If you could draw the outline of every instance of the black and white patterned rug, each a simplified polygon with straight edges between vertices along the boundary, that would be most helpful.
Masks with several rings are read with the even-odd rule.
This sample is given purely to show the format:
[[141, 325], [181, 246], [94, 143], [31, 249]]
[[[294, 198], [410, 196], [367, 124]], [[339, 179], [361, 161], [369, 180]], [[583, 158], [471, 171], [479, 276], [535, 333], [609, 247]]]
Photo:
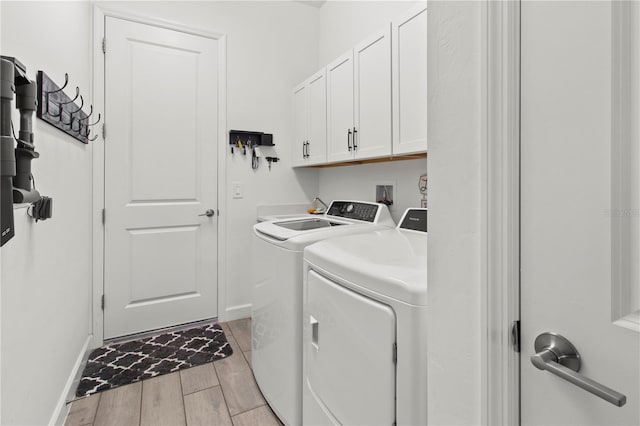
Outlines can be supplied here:
[[96, 349], [90, 354], [76, 393], [78, 397], [85, 396], [98, 392], [183, 369], [207, 363], [230, 356], [232, 351], [223, 331], [217, 323], [204, 326], [161, 334], [132, 341], [104, 346]]

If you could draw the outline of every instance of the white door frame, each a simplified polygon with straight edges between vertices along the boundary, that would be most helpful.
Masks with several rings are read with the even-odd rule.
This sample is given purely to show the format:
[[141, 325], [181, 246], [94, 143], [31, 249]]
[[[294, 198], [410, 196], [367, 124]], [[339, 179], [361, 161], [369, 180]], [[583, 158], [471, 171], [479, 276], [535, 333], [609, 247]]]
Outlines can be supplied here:
[[[219, 44], [218, 69], [219, 82], [218, 91], [218, 158], [217, 162], [218, 178], [218, 193], [217, 208], [220, 213], [217, 221], [218, 233], [217, 277], [218, 293], [218, 317], [223, 321], [226, 310], [226, 193], [226, 111], [226, 34], [185, 26], [178, 23], [146, 17], [93, 5], [93, 37], [92, 42], [93, 64], [92, 62], [94, 115], [101, 113], [103, 120], [109, 120], [104, 115], [105, 87], [104, 68], [105, 64], [102, 44], [106, 17], [112, 17], [195, 35], [217, 40]], [[104, 317], [101, 305], [102, 296], [104, 291], [104, 230], [102, 222], [102, 211], [105, 205], [104, 195], [105, 177], [104, 133], [100, 131], [98, 139], [90, 143], [92, 154], [93, 199], [92, 204], [92, 272], [91, 312], [93, 336], [91, 347], [98, 347], [104, 343]]]
[[486, 0], [486, 13], [482, 23], [483, 45], [486, 50], [483, 54], [483, 100], [484, 122], [482, 153], [482, 247], [482, 299], [483, 332], [482, 339], [482, 421], [484, 425], [520, 425], [519, 401], [520, 397], [519, 369], [521, 360], [511, 341], [511, 328], [514, 321], [519, 320], [520, 254], [520, 191], [520, 0], [506, 1]]

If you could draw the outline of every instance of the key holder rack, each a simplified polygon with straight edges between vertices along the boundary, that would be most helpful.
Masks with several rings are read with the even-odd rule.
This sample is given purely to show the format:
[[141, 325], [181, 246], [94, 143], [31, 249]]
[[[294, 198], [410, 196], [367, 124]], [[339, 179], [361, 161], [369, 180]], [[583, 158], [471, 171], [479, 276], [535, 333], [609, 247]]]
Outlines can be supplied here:
[[229, 143], [231, 147], [231, 154], [235, 153], [235, 150], [239, 149], [242, 154], [246, 155], [246, 150], [247, 148], [251, 149], [256, 146], [274, 146], [273, 139], [273, 135], [261, 132], [237, 130], [229, 130]]
[[76, 85], [75, 94], [73, 98], [66, 93], [64, 89], [68, 86], [69, 80], [68, 74], [65, 73], [65, 83], [60, 87], [43, 71], [38, 71], [37, 76], [37, 91], [38, 105], [36, 113], [37, 117], [85, 144], [97, 139], [97, 134], [92, 135], [92, 127], [100, 122], [102, 116], [93, 117], [93, 107], [91, 104], [88, 115], [83, 109], [84, 105], [84, 98], [80, 94], [80, 90]]

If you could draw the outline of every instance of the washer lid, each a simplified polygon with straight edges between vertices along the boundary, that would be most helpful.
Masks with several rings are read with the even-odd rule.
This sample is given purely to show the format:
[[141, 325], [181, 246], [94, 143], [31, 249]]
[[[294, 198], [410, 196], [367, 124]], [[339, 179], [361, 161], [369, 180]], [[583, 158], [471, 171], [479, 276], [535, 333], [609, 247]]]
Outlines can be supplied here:
[[424, 306], [427, 302], [427, 233], [400, 229], [375, 231], [364, 234], [333, 238], [316, 243], [304, 249], [305, 260], [357, 286], [413, 305]]

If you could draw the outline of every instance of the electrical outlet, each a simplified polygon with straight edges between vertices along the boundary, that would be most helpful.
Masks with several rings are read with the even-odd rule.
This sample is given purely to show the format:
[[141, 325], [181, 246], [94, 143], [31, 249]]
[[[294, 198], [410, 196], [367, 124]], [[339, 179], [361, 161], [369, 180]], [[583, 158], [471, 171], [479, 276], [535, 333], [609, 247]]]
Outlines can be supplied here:
[[233, 182], [232, 185], [232, 190], [233, 198], [235, 199], [239, 199], [243, 198], [243, 186], [241, 182]]

